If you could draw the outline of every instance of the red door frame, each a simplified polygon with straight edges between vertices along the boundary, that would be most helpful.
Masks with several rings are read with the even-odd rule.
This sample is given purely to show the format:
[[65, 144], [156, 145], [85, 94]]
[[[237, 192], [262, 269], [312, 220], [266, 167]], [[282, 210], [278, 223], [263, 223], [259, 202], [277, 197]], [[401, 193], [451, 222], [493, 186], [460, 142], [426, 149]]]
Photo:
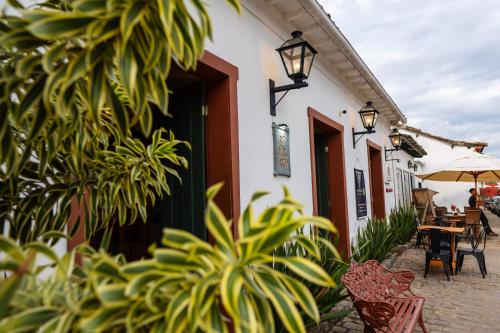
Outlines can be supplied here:
[[314, 137], [315, 131], [319, 131], [328, 135], [327, 144], [329, 152], [331, 152], [328, 156], [328, 187], [332, 198], [330, 215], [339, 233], [339, 242], [337, 246], [340, 251], [344, 252], [348, 258], [350, 255], [350, 244], [349, 227], [345, 170], [344, 137], [344, 127], [340, 124], [312, 108], [309, 106], [308, 110], [310, 149], [313, 205], [313, 214], [318, 215], [318, 205], [316, 175], [315, 148]]
[[237, 238], [237, 221], [240, 214], [240, 186], [239, 163], [238, 112], [237, 99], [237, 82], [240, 74], [237, 67], [209, 52], [206, 51], [198, 63], [197, 74], [204, 80], [210, 83], [206, 85], [208, 113], [206, 128], [207, 187], [220, 182], [224, 182], [224, 186], [220, 191], [215, 200], [227, 218], [233, 220], [233, 234]]
[[370, 140], [367, 140], [368, 163], [369, 167], [370, 193], [372, 217], [381, 219], [386, 217], [385, 209], [385, 195], [383, 174], [382, 155], [382, 147], [376, 144]]
[[[224, 185], [215, 200], [227, 218], [234, 220], [233, 227], [233, 234], [237, 237], [237, 223], [240, 212], [240, 192], [239, 159], [238, 117], [237, 96], [237, 83], [239, 76], [239, 71], [237, 67], [205, 50], [204, 56], [198, 61], [198, 67], [195, 74], [205, 81], [210, 83], [206, 85], [207, 105], [209, 112], [206, 125], [207, 169], [207, 187], [223, 181]], [[78, 203], [76, 199], [71, 204], [71, 213], [68, 223], [68, 231], [72, 228], [83, 211], [83, 202]], [[67, 246], [68, 252], [76, 246], [84, 242], [84, 223], [81, 223], [79, 229], [72, 239], [68, 241]]]

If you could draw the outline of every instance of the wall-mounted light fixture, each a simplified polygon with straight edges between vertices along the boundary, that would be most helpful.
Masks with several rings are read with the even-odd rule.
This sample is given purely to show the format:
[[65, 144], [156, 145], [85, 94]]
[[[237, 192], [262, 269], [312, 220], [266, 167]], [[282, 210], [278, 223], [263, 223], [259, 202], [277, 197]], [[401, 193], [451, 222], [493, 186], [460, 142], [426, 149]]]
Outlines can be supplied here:
[[413, 166], [414, 171], [417, 172], [418, 170], [418, 165], [415, 163]]
[[401, 135], [398, 130], [397, 128], [393, 128], [391, 133], [389, 134], [389, 138], [393, 147], [393, 149], [386, 149], [384, 146], [385, 157], [385, 161], [395, 161], [400, 162], [400, 160], [398, 159], [389, 159], [389, 158], [395, 150], [396, 151], [400, 150], [401, 146]]
[[413, 164], [411, 160], [409, 160], [408, 163], [408, 169], [413, 169]]
[[[352, 129], [353, 139], [353, 147], [355, 148], [358, 141], [366, 134], [370, 134], [375, 133], [374, 129], [376, 125], [378, 119], [379, 113], [373, 106], [372, 102], [368, 101], [366, 105], [359, 112], [363, 125], [366, 131], [356, 132], [354, 128]], [[360, 137], [356, 140], [356, 136]]]
[[[290, 90], [303, 88], [308, 86], [307, 82], [303, 82], [308, 79], [313, 62], [317, 51], [306, 41], [302, 37], [302, 32], [298, 31], [294, 31], [292, 34], [292, 38], [288, 40], [280, 47], [276, 49], [279, 53], [288, 77], [295, 82], [292, 84], [276, 87], [274, 81], [270, 79], [269, 81], [270, 91], [270, 112], [272, 116], [276, 116], [276, 107], [279, 103]], [[279, 92], [285, 92], [277, 102], [275, 94]]]

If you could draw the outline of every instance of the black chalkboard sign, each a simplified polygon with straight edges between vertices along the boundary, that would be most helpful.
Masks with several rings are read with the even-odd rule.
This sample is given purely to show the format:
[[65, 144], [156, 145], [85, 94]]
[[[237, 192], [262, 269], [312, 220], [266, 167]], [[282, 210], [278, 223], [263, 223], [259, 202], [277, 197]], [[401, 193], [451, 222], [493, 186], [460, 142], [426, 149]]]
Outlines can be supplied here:
[[367, 208], [366, 191], [365, 184], [364, 175], [363, 171], [358, 169], [354, 169], [355, 182], [356, 204], [356, 208], [357, 218], [367, 217]]

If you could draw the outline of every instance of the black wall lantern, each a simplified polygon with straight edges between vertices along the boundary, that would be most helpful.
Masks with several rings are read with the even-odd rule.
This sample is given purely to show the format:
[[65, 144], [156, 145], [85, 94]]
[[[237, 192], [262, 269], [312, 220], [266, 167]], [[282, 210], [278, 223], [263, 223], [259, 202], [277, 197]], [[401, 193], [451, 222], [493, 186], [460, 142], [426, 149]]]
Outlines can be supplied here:
[[393, 147], [393, 149], [388, 149], [384, 148], [385, 156], [385, 160], [388, 161], [395, 161], [400, 162], [400, 160], [398, 159], [388, 159], [393, 152], [396, 151], [400, 150], [401, 146], [401, 135], [398, 130], [397, 128], [393, 128], [391, 133], [389, 134], [389, 138]]
[[[308, 79], [311, 68], [317, 51], [306, 41], [302, 37], [302, 32], [298, 31], [294, 31], [292, 34], [292, 39], [287, 40], [282, 46], [275, 50], [279, 52], [279, 53], [288, 77], [295, 82], [292, 84], [276, 87], [274, 81], [270, 79], [269, 81], [270, 89], [270, 112], [272, 116], [276, 116], [276, 107], [278, 104], [288, 92], [290, 90], [303, 88], [309, 85], [304, 81]], [[277, 102], [276, 101], [275, 94], [279, 92], [285, 92]]]
[[[354, 128], [352, 129], [353, 135], [353, 147], [355, 148], [357, 142], [366, 134], [370, 134], [375, 133], [374, 129], [376, 125], [378, 119], [379, 113], [373, 106], [372, 102], [368, 101], [366, 105], [359, 112], [363, 125], [366, 130], [367, 131], [355, 132]], [[360, 137], [356, 140], [356, 136]]]
[[413, 169], [413, 165], [412, 161], [409, 160], [408, 163], [408, 169]]
[[416, 173], [418, 170], [418, 165], [415, 163], [414, 162], [413, 168]]

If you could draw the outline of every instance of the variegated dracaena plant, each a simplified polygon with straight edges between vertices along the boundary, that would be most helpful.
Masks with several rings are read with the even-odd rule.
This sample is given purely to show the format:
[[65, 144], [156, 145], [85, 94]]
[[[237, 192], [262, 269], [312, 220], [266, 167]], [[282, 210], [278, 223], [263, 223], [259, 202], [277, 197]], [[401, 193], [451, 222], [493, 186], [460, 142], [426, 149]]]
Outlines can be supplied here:
[[[85, 247], [79, 248], [83, 255], [83, 266], [77, 267], [74, 263], [74, 251], [59, 259], [50, 248], [41, 243], [31, 243], [20, 247], [7, 238], [0, 238], [0, 248], [2, 252], [1, 268], [9, 272], [7, 279], [0, 284], [0, 331], [7, 332], [198, 332], [275, 332], [275, 320], [280, 320], [289, 332], [305, 332], [304, 322], [299, 312], [299, 307], [310, 317], [318, 322], [319, 314], [315, 299], [301, 281], [272, 268], [277, 263], [284, 265], [306, 280], [323, 287], [334, 287], [334, 281], [321, 267], [305, 257], [299, 256], [280, 257], [272, 254], [274, 249], [292, 240], [301, 243], [311, 255], [318, 257], [320, 252], [315, 242], [305, 235], [298, 236], [294, 231], [307, 224], [330, 231], [335, 231], [331, 221], [318, 217], [307, 217], [300, 213], [302, 206], [293, 199], [285, 188], [285, 199], [255, 216], [251, 203], [265, 193], [256, 193], [238, 221], [239, 238], [234, 240], [231, 226], [213, 200], [221, 185], [209, 188], [205, 222], [214, 243], [207, 243], [184, 231], [164, 229], [163, 247], [152, 249], [152, 258], [126, 263], [121, 256], [114, 257]], [[43, 253], [53, 261], [52, 275], [44, 280], [36, 279], [41, 268], [35, 264], [34, 256]]]
[[[120, 224], [133, 223], [138, 215], [145, 220], [147, 202], [154, 202], [156, 197], [170, 193], [166, 178], [170, 174], [177, 176], [176, 166], [187, 167], [186, 159], [177, 155], [180, 142], [170, 133], [151, 133], [154, 112], [168, 114], [168, 94], [167, 79], [172, 61], [185, 70], [193, 69], [203, 53], [205, 40], [213, 34], [206, 4], [199, 0], [50, 0], [23, 1], [8, 0], [8, 10], [0, 12], [0, 231], [8, 224], [11, 237], [23, 242], [39, 240], [46, 242], [63, 238], [74, 199], [82, 204], [81, 210], [86, 211], [85, 230], [87, 239], [99, 228], [111, 231], [110, 218], [116, 218]], [[141, 133], [153, 142], [147, 146], [134, 134]], [[239, 0], [225, 1], [239, 11]], [[70, 237], [79, 226], [78, 222], [69, 233]], [[104, 246], [111, 233], [105, 232]]]

